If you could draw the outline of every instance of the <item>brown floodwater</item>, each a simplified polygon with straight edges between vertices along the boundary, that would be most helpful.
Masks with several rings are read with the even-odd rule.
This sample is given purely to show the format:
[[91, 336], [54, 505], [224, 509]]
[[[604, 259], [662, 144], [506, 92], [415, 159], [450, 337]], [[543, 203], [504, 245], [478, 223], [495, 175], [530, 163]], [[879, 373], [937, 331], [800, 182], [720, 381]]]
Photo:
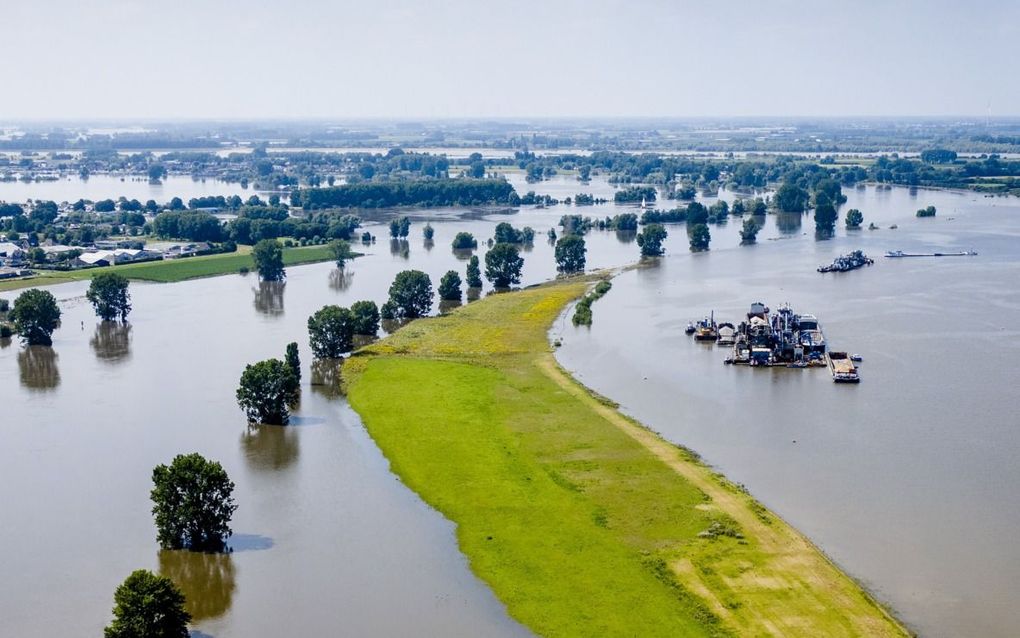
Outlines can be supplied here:
[[[449, 243], [459, 230], [473, 231], [483, 244], [500, 220], [537, 229], [536, 245], [525, 250], [524, 285], [555, 277], [553, 251], [544, 234], [565, 213], [605, 216], [624, 210], [612, 207], [460, 211], [412, 211], [411, 236], [391, 244], [381, 223], [368, 226], [380, 239], [342, 273], [328, 263], [290, 268], [286, 284], [261, 284], [252, 276], [235, 275], [171, 284], [131, 284], [134, 309], [129, 326], [99, 323], [84, 299], [84, 282], [51, 287], [65, 313], [52, 348], [25, 348], [15, 341], [0, 344], [0, 636], [97, 635], [110, 618], [113, 590], [132, 569], [149, 568], [173, 577], [188, 594], [194, 629], [208, 636], [349, 635], [527, 636], [478, 578], [456, 546], [455, 527], [401, 485], [345, 400], [326, 388], [336, 371], [311, 362], [305, 320], [324, 304], [372, 299], [381, 304], [397, 271], [421, 268], [436, 282], [448, 268], [463, 272], [470, 253], [453, 254]], [[712, 253], [691, 256], [683, 227], [670, 227], [667, 257], [618, 278], [611, 293], [595, 305], [595, 324], [589, 331], [559, 327], [567, 340], [560, 356], [580, 377], [671, 438], [695, 448], [787, 518], [928, 635], [998, 634], [1016, 620], [1018, 553], [1006, 542], [1019, 521], [1009, 498], [1018, 485], [1014, 436], [1016, 329], [1017, 230], [1015, 205], [965, 194], [853, 191], [868, 222], [899, 223], [899, 230], [859, 231], [857, 240], [814, 241], [809, 220], [768, 218], [757, 247], [736, 247], [737, 221], [715, 228]], [[723, 366], [719, 349], [694, 347], [681, 332], [687, 321], [710, 310], [733, 317], [759, 297], [775, 305], [782, 300], [819, 315], [832, 343], [866, 355], [860, 388], [834, 388], [823, 371], [754, 371]], [[148, 498], [153, 466], [194, 450], [221, 462], [237, 485], [231, 555], [159, 551]], [[301, 404], [289, 427], [248, 426], [233, 397], [244, 364], [282, 353], [290, 340], [299, 342], [304, 372]], [[883, 263], [839, 278], [819, 276], [813, 269], [843, 250], [958, 246], [982, 251], [977, 259]], [[589, 267], [622, 266], [637, 259], [634, 235], [595, 231], [588, 236]], [[601, 180], [584, 187], [565, 175], [541, 184], [515, 186], [561, 197], [582, 192], [611, 197], [613, 188]], [[912, 211], [931, 202], [940, 207], [937, 220], [913, 220]], [[421, 239], [426, 219], [437, 229], [433, 243]]]
[[[1015, 542], [1020, 516], [1015, 497], [1020, 489], [1020, 393], [1020, 327], [1020, 200], [950, 192], [869, 189], [847, 190], [850, 201], [840, 210], [857, 207], [882, 230], [839, 231], [833, 240], [815, 241], [811, 219], [771, 219], [779, 227], [756, 246], [739, 247], [733, 229], [714, 229], [712, 251], [694, 255], [669, 241], [669, 255], [616, 278], [611, 293], [593, 306], [594, 322], [589, 330], [562, 321], [555, 331], [564, 341], [557, 358], [589, 386], [623, 404], [621, 408], [671, 440], [690, 447], [797, 527], [924, 636], [1015, 636], [1020, 625], [1020, 553]], [[863, 355], [859, 386], [834, 385], [826, 369], [755, 369], [723, 365], [728, 349], [696, 342], [683, 333], [687, 322], [715, 311], [716, 320], [739, 323], [755, 300], [776, 308], [782, 303], [819, 317], [831, 348]], [[814, 269], [857, 247], [876, 259], [875, 265], [847, 273], [819, 274]], [[943, 252], [977, 250], [977, 257], [884, 259], [884, 251]], [[917, 219], [913, 212], [932, 203], [939, 209], [935, 219]]]

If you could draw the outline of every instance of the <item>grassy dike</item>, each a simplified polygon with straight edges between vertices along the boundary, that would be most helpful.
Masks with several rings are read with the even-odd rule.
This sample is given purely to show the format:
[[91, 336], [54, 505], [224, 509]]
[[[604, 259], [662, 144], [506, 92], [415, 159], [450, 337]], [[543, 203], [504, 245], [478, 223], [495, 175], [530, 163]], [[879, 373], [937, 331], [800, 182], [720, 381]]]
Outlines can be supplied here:
[[688, 452], [664, 441], [573, 381], [554, 361], [547, 338], [548, 328], [569, 303], [583, 294], [589, 282], [575, 280], [484, 298], [443, 317], [416, 321], [351, 357], [343, 374], [351, 403], [403, 482], [457, 525], [457, 538], [473, 569], [507, 606], [510, 614], [542, 636], [904, 636], [908, 632], [800, 534]]
[[[0, 291], [37, 287], [90, 279], [96, 274], [109, 270], [121, 274], [130, 279], [164, 283], [236, 273], [243, 267], [255, 270], [250, 246], [242, 246], [235, 252], [139, 263], [71, 271], [51, 271], [39, 270], [37, 275], [29, 278], [0, 281]], [[288, 266], [333, 260], [333, 257], [327, 245], [305, 247], [283, 248], [284, 265]]]

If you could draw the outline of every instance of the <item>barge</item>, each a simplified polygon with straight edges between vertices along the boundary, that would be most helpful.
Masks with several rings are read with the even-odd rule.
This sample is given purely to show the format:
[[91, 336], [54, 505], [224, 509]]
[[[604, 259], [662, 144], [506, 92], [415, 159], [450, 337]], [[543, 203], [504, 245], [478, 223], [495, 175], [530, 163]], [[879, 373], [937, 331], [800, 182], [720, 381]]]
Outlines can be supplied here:
[[966, 256], [975, 256], [979, 254], [975, 251], [947, 252], [917, 253], [909, 253], [899, 250], [894, 251], [889, 251], [884, 254], [886, 258], [926, 257]]
[[829, 351], [826, 356], [827, 363], [834, 382], [839, 383], [858, 383], [860, 379], [856, 366], [849, 355], [845, 352]]

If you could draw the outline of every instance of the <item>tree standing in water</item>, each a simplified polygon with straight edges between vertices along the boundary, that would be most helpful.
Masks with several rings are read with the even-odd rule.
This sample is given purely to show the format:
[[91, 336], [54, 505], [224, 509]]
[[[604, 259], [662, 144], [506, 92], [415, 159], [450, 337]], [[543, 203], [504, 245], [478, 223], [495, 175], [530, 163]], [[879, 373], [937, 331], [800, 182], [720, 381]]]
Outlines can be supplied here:
[[195, 551], [224, 551], [226, 539], [232, 534], [229, 524], [231, 518], [237, 507], [232, 497], [234, 485], [220, 464], [206, 459], [198, 453], [176, 456], [170, 465], [159, 465], [154, 468], [152, 478], [154, 486], [151, 492], [151, 498], [154, 504], [152, 511], [155, 518], [160, 546], [165, 549], [187, 549]]
[[237, 401], [251, 423], [262, 423], [276, 425], [285, 425], [289, 420], [289, 406], [296, 404], [298, 399], [299, 381], [290, 367], [278, 359], [270, 359], [245, 366], [236, 394]]
[[59, 326], [61, 313], [54, 296], [50, 292], [37, 289], [31, 289], [22, 293], [17, 297], [9, 314], [9, 318], [14, 326], [14, 331], [18, 333], [25, 345], [41, 345], [48, 346], [52, 345], [52, 333]]
[[115, 272], [103, 272], [93, 278], [86, 293], [86, 297], [93, 306], [97, 315], [105, 321], [110, 321], [119, 317], [123, 323], [131, 310], [130, 295], [128, 291], [129, 282], [127, 278]]
[[169, 578], [158, 576], [147, 570], [137, 570], [127, 577], [114, 593], [114, 620], [104, 630], [104, 638], [189, 638], [188, 626], [191, 618], [184, 607], [185, 598], [181, 591]]
[[286, 277], [283, 261], [281, 244], [274, 239], [263, 239], [256, 244], [252, 252], [258, 274], [263, 281], [281, 281]]

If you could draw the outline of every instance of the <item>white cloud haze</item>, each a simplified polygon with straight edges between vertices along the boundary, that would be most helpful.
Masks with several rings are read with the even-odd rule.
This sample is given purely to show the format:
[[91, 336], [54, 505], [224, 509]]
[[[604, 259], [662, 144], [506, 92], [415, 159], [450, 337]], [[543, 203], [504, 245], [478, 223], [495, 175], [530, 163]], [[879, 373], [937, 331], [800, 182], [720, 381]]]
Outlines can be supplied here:
[[5, 66], [0, 97], [0, 119], [349, 117], [855, 115], [984, 115], [990, 101], [993, 116], [1020, 114], [1020, 85], [1012, 75], [1020, 48], [1020, 2], [868, 1], [835, 3], [786, 0], [755, 2], [696, 2], [656, 0], [524, 1], [259, 1], [41, 0], [34, 2], [3, 0]]

